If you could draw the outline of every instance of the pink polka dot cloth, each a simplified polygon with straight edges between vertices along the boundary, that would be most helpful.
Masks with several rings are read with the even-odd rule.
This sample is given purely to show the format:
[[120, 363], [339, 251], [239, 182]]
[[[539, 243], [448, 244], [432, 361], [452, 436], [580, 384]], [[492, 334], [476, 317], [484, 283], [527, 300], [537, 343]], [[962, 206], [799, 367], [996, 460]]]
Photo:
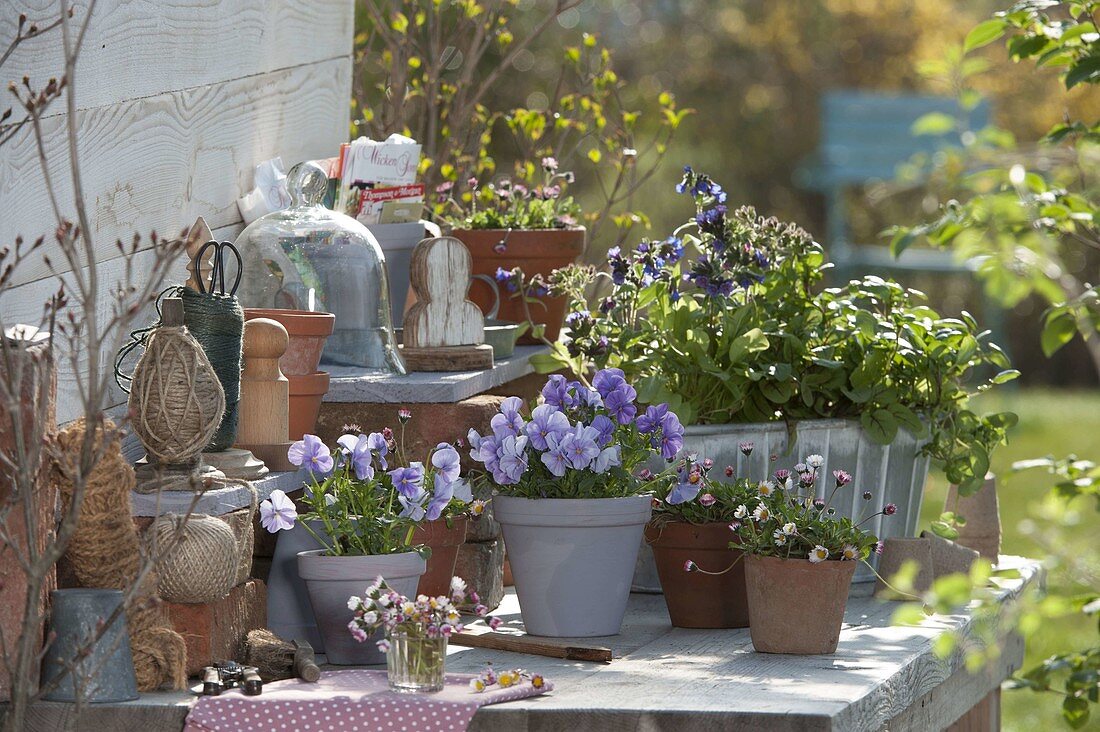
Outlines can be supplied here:
[[386, 672], [381, 670], [349, 669], [323, 672], [319, 681], [311, 684], [295, 679], [265, 684], [262, 695], [248, 698], [235, 688], [216, 697], [200, 697], [187, 716], [184, 732], [337, 732], [368, 729], [383, 732], [414, 730], [418, 732], [465, 732], [478, 707], [542, 694], [554, 688], [548, 680], [543, 689], [535, 689], [528, 680], [508, 688], [492, 687], [477, 694], [468, 687], [473, 674], [446, 674], [444, 690], [430, 694], [396, 693], [389, 689]]

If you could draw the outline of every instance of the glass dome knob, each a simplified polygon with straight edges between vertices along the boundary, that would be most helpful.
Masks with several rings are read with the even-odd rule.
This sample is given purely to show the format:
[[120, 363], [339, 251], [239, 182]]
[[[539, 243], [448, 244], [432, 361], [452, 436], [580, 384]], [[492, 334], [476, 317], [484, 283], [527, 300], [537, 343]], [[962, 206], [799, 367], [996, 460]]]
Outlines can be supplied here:
[[316, 206], [323, 205], [323, 200], [327, 190], [328, 180], [326, 173], [318, 164], [306, 161], [296, 165], [287, 173], [286, 183], [292, 206]]

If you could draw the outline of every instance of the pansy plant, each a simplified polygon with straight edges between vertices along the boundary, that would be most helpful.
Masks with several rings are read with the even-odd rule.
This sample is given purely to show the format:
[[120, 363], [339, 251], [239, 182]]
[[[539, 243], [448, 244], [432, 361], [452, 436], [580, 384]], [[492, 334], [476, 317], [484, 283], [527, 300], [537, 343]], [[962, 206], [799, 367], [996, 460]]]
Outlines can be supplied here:
[[[470, 487], [460, 475], [460, 456], [453, 445], [442, 443], [431, 450], [426, 461], [407, 461], [391, 430], [387, 428], [380, 432], [363, 434], [352, 431], [337, 439], [337, 448], [333, 452], [318, 436], [307, 434], [288, 449], [289, 461], [310, 473], [302, 501], [309, 509], [299, 515], [293, 501], [282, 491], [276, 490], [260, 505], [261, 523], [269, 532], [291, 529], [298, 522], [333, 555], [378, 555], [409, 551], [416, 524], [426, 520], [447, 519], [465, 511], [472, 500]], [[399, 417], [403, 428], [408, 419], [403, 410]]]
[[549, 378], [538, 401], [528, 411], [520, 397], [508, 397], [491, 420], [492, 433], [483, 435], [472, 429], [468, 434], [472, 458], [485, 467], [480, 479], [493, 485], [500, 494], [531, 498], [606, 498], [641, 494], [650, 489], [643, 465], [656, 453], [671, 461], [683, 447], [683, 426], [667, 405], [638, 406], [636, 390], [627, 383], [620, 369], [605, 369], [595, 374], [591, 387], [555, 374]]

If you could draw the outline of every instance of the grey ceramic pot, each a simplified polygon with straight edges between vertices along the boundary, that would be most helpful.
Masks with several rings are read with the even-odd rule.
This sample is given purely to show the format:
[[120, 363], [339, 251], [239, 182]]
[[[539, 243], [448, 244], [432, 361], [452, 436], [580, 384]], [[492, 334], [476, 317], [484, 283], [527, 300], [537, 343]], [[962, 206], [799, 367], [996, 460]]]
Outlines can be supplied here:
[[55, 636], [44, 657], [42, 669], [42, 681], [44, 685], [61, 676], [58, 686], [44, 697], [47, 701], [76, 702], [79, 695], [85, 703], [108, 703], [130, 701], [139, 698], [124, 612], [119, 614], [115, 621], [102, 632], [92, 646], [91, 653], [76, 664], [72, 673], [65, 669], [95, 635], [97, 625], [108, 618], [124, 601], [120, 590], [75, 588], [51, 591], [50, 630]]
[[381, 632], [361, 643], [355, 640], [347, 627], [354, 614], [347, 606], [350, 596], [362, 596], [366, 587], [380, 575], [389, 587], [404, 596], [415, 597], [420, 577], [426, 570], [426, 561], [416, 552], [371, 556], [325, 556], [322, 550], [303, 551], [297, 555], [299, 576], [305, 581], [317, 626], [323, 640], [328, 663], [340, 665], [373, 665], [386, 663], [386, 655], [377, 649], [376, 642], [382, 637]]
[[[316, 623], [305, 584], [299, 576], [297, 556], [300, 552], [324, 548], [298, 521], [292, 529], [279, 531], [267, 584], [267, 627], [279, 637], [289, 640], [307, 640], [318, 654], [324, 652], [324, 643]], [[323, 535], [323, 524], [318, 521], [315, 529]]]
[[585, 637], [614, 635], [619, 633], [630, 590], [631, 580], [644, 528], [651, 515], [651, 498], [647, 495], [604, 499], [532, 499], [498, 496], [493, 499], [495, 517], [501, 525], [525, 627], [530, 635], [557, 637]]

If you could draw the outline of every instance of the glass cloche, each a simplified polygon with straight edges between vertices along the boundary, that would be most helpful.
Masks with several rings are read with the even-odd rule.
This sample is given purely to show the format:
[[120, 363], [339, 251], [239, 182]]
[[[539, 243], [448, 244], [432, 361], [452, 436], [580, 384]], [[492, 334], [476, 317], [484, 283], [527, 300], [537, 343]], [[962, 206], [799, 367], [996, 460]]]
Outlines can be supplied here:
[[388, 278], [383, 252], [373, 234], [354, 218], [325, 208], [322, 203], [328, 183], [324, 170], [314, 163], [298, 163], [288, 174], [286, 181], [292, 204], [288, 209], [267, 214], [248, 225], [234, 242], [243, 260], [244, 275], [237, 296], [245, 307], [281, 308], [334, 313], [335, 330], [326, 343], [321, 362], [328, 364], [361, 367], [382, 372], [403, 374], [407, 371], [396, 346], [389, 299]]

